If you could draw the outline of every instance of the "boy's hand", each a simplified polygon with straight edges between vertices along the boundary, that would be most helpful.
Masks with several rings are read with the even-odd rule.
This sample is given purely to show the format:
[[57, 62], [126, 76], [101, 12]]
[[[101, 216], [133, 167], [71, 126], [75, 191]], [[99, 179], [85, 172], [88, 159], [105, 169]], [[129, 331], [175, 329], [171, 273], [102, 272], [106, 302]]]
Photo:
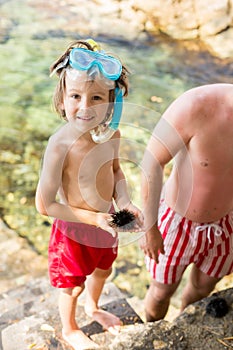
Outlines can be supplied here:
[[99, 227], [104, 230], [108, 232], [114, 237], [116, 237], [117, 233], [115, 229], [110, 225], [110, 223], [112, 219], [111, 214], [105, 213], [99, 212], [101, 213], [96, 213], [96, 226]]
[[130, 202], [130, 204], [125, 208], [123, 209], [126, 209], [134, 214], [135, 218], [135, 222], [133, 230], [129, 230], [131, 231], [136, 232], [144, 231], [144, 218], [142, 213], [140, 209], [135, 206], [135, 205]]

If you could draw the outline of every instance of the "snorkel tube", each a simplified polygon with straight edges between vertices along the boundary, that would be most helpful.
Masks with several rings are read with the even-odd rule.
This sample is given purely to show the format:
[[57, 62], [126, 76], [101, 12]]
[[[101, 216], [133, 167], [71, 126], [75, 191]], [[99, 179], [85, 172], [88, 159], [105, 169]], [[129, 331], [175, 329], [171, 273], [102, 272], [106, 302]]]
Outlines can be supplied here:
[[[110, 122], [106, 122], [97, 126], [95, 129], [90, 131], [91, 136], [93, 141], [96, 143], [103, 143], [109, 140], [113, 135], [116, 131], [118, 129], [122, 113], [123, 105], [123, 98], [122, 89], [116, 87], [114, 90], [115, 97], [113, 111], [112, 117], [110, 120]], [[101, 46], [98, 44], [92, 39], [88, 39], [87, 41], [92, 47], [94, 51], [100, 52], [104, 53], [105, 52], [101, 50]], [[113, 80], [115, 80], [114, 77]]]
[[95, 129], [90, 131], [91, 136], [93, 141], [96, 143], [103, 143], [109, 140], [113, 135], [116, 131], [118, 129], [122, 113], [123, 105], [123, 96], [122, 91], [120, 88], [116, 87], [114, 91], [115, 95], [114, 105], [113, 110], [113, 114], [110, 122], [102, 124], [101, 124]]

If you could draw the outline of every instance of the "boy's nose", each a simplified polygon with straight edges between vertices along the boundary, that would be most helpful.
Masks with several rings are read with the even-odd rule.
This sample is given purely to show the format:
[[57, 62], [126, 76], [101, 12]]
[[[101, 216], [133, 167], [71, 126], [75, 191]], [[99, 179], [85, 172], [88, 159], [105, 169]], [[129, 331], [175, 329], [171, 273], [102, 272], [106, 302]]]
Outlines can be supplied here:
[[90, 102], [88, 98], [82, 98], [82, 100], [80, 102], [80, 109], [88, 109], [86, 108], [90, 107]]

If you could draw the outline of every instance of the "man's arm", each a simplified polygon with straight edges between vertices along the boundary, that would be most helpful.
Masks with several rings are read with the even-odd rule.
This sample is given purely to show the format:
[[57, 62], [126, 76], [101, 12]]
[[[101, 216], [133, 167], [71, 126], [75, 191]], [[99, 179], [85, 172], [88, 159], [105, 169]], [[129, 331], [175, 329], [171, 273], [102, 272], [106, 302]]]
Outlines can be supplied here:
[[[161, 193], [163, 184], [163, 172], [164, 166], [169, 160], [171, 158], [169, 153], [165, 156], [167, 152], [163, 145], [161, 143], [156, 137], [155, 133], [153, 133], [147, 147], [143, 157], [142, 166], [142, 172], [141, 195], [143, 208], [144, 222], [145, 229], [146, 233], [141, 242], [141, 247], [145, 254], [152, 258], [158, 263], [158, 252], [164, 253], [163, 242], [160, 232], [157, 225], [158, 219], [158, 213], [160, 198]], [[156, 158], [157, 151], [159, 155], [164, 154], [165, 159], [164, 160]]]
[[141, 247], [145, 254], [152, 258], [158, 263], [158, 252], [164, 253], [163, 241], [157, 225], [158, 221], [158, 213], [160, 200], [163, 184], [163, 171], [165, 166], [180, 150], [184, 148], [189, 141], [191, 133], [191, 128], [187, 121], [190, 120], [191, 106], [190, 101], [188, 101], [182, 96], [171, 105], [166, 111], [156, 126], [146, 148], [142, 163], [142, 178], [141, 193], [143, 204], [143, 213], [145, 220], [146, 233], [141, 242]]

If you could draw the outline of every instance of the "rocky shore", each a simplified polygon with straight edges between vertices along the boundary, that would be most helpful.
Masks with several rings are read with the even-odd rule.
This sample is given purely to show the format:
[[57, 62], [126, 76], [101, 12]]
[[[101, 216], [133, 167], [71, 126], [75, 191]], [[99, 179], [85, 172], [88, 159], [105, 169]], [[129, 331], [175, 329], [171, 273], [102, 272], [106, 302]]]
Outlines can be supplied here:
[[[179, 316], [178, 310], [173, 307], [170, 312], [170, 316], [164, 320], [152, 323], [145, 323], [143, 300], [130, 296], [118, 289], [114, 283], [110, 281], [106, 284], [100, 300], [102, 308], [111, 312], [120, 317], [124, 325], [119, 335], [115, 337], [103, 331], [100, 325], [87, 317], [84, 311], [85, 293], [81, 298], [77, 311], [77, 318], [84, 332], [100, 345], [101, 350], [150, 350], [154, 349], [173, 350], [221, 350], [233, 348], [233, 298], [232, 275], [224, 278], [221, 291], [190, 306]], [[4, 223], [0, 221], [0, 253], [1, 257], [0, 274], [1, 279], [0, 292], [0, 350], [24, 350], [28, 349], [41, 350], [71, 350], [61, 337], [61, 327], [59, 319], [57, 304], [58, 291], [50, 286], [47, 276], [47, 259], [36, 253], [26, 239], [18, 236], [16, 232], [7, 228]], [[228, 311], [224, 317], [219, 318], [207, 313], [206, 309], [207, 303], [219, 296], [224, 299], [228, 306]]]
[[[193, 50], [206, 49], [212, 54], [222, 59], [233, 61], [233, 0], [213, 0], [209, 3], [198, 0], [149, 0], [145, 1], [139, 0], [93, 0], [88, 1], [76, 0], [49, 0], [45, 1], [35, 0], [20, 0], [20, 6], [17, 0], [0, 1], [2, 15], [0, 41], [4, 42], [10, 38], [12, 28], [17, 24], [18, 18], [24, 11], [27, 17], [18, 32], [18, 36], [22, 30], [24, 34], [39, 36], [46, 35], [45, 29], [52, 35], [63, 36], [65, 32], [76, 33], [82, 36], [104, 37], [105, 36], [133, 42], [142, 39], [162, 34], [179, 41]], [[33, 18], [33, 22], [29, 19]]]
[[[232, 322], [233, 312], [233, 288], [220, 292], [216, 295], [191, 305], [179, 316], [171, 322], [165, 320], [149, 323], [144, 323], [137, 313], [137, 308], [141, 307], [140, 303], [131, 305], [131, 298], [127, 299], [110, 281], [105, 287], [101, 300], [102, 308], [119, 316], [124, 324], [119, 335], [115, 337], [103, 331], [101, 326], [87, 317], [84, 312], [83, 304], [79, 303], [77, 310], [77, 317], [82, 330], [98, 344], [101, 350], [153, 350], [157, 349], [170, 350], [221, 350], [233, 348], [233, 326]], [[34, 280], [21, 287], [1, 295], [0, 302], [1, 309], [0, 318], [0, 327], [1, 331], [0, 348], [4, 350], [24, 350], [28, 349], [43, 350], [72, 350], [61, 337], [61, 331], [57, 306], [57, 292], [50, 287], [46, 278]], [[213, 298], [222, 297], [229, 307], [229, 311], [224, 317], [216, 318], [206, 313], [206, 307]]]

